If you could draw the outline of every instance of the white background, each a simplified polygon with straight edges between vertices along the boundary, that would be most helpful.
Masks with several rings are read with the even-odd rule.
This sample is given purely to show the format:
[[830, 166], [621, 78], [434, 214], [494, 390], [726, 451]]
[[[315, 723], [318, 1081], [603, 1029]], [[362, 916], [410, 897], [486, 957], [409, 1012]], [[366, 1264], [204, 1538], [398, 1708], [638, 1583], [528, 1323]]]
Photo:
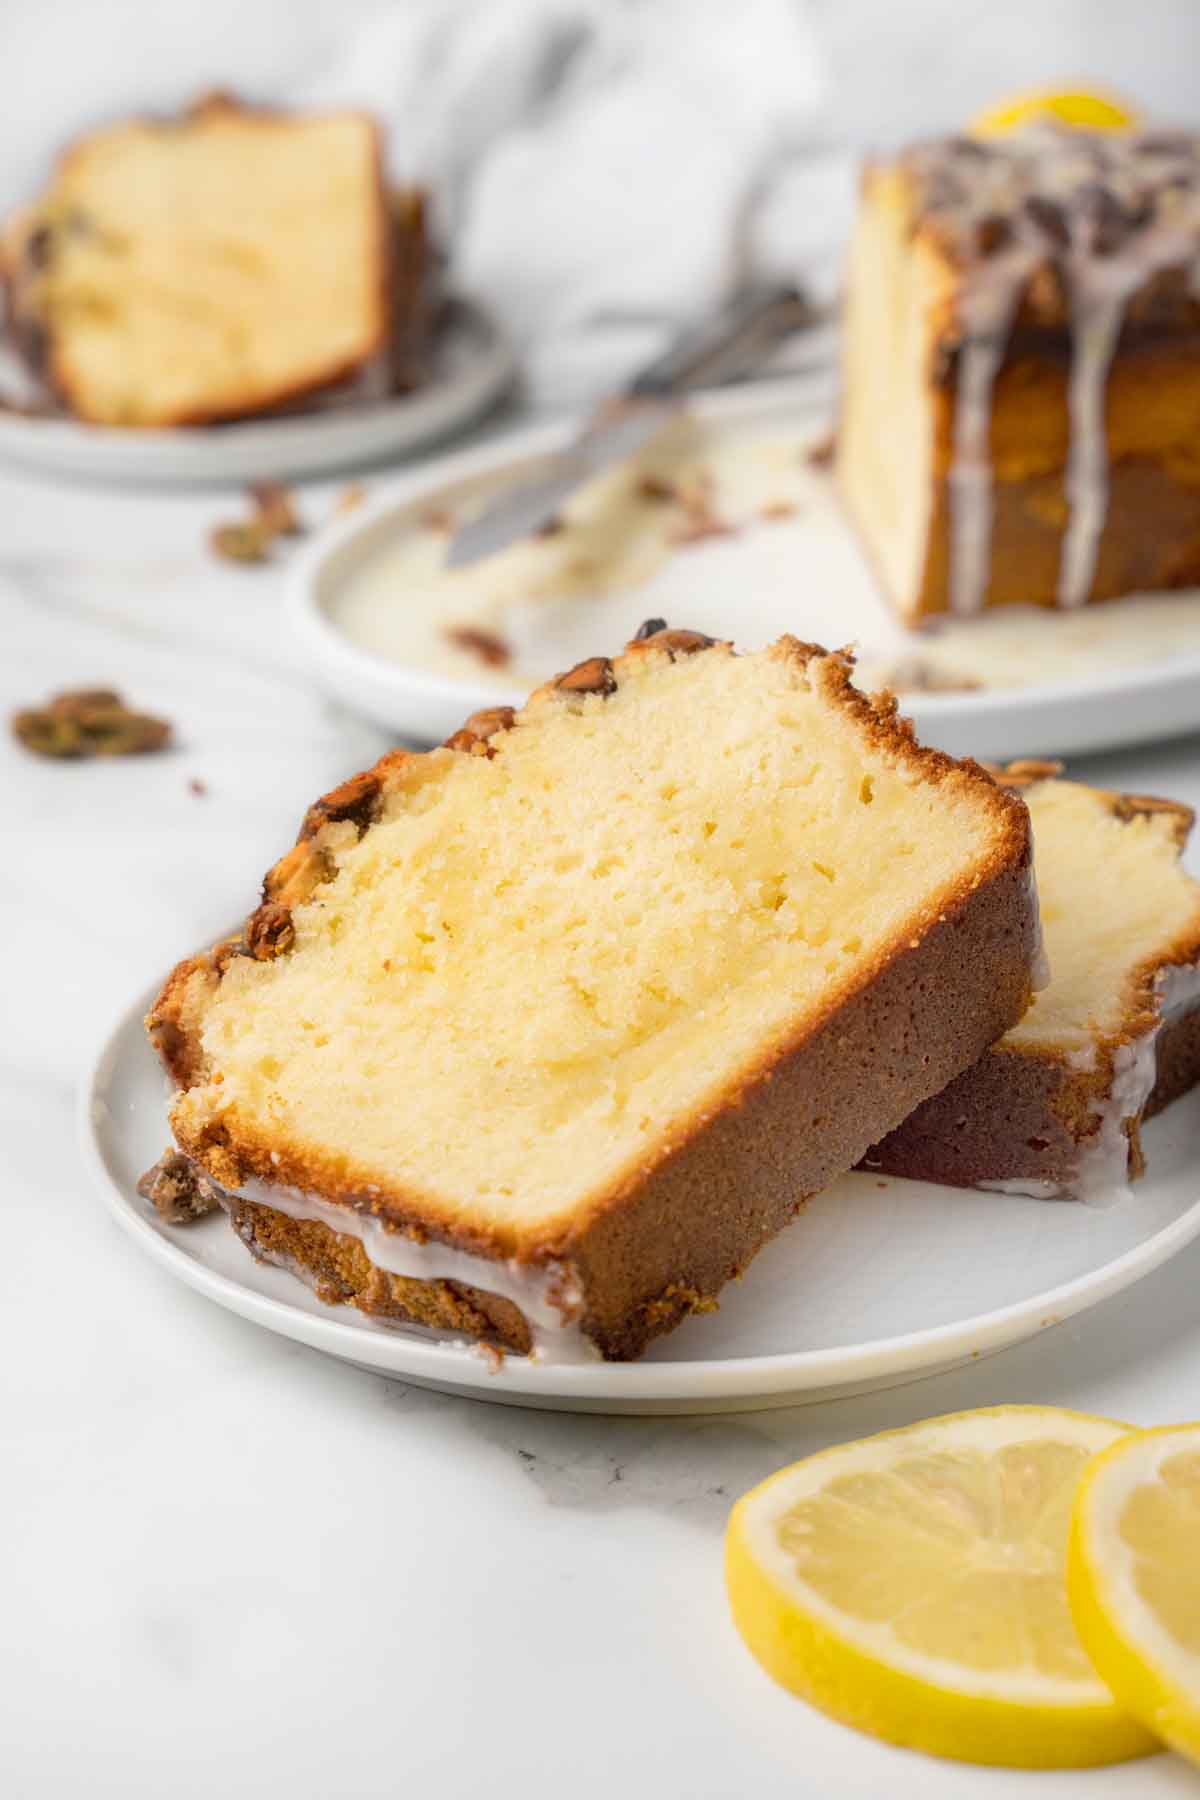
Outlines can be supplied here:
[[[1009, 89], [1061, 79], [1109, 83], [1136, 97], [1150, 111], [1186, 120], [1195, 113], [1200, 14], [1191, 0], [889, 0], [813, 0], [809, 7], [831, 65], [835, 96], [828, 129], [863, 145], [959, 125], [964, 117]], [[65, 134], [123, 107], [176, 105], [207, 86], [231, 87], [254, 98], [280, 98], [324, 69], [358, 21], [383, 9], [377, 0], [6, 0], [0, 8], [0, 67], [4, 72], [4, 104], [0, 111], [0, 205], [22, 196]], [[478, 11], [519, 10], [521, 0], [478, 0]], [[731, 30], [736, 30], [737, 7], [730, 6]]]

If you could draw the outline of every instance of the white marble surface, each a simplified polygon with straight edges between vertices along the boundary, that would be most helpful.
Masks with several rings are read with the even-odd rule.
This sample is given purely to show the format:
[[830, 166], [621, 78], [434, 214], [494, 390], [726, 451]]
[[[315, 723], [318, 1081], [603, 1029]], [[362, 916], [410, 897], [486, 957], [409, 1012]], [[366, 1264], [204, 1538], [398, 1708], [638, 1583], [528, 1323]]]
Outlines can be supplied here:
[[[490, 1407], [388, 1383], [269, 1337], [193, 1297], [139, 1257], [81, 1178], [72, 1093], [97, 1034], [140, 984], [237, 913], [314, 793], [383, 748], [380, 736], [324, 703], [278, 630], [278, 573], [216, 565], [204, 549], [205, 530], [231, 506], [224, 496], [141, 496], [54, 485], [0, 471], [0, 705], [6, 711], [67, 683], [109, 681], [178, 721], [180, 749], [145, 761], [70, 766], [40, 763], [0, 740], [0, 781], [8, 851], [0, 893], [5, 978], [0, 1075], [0, 1164], [6, 1173], [0, 1485], [0, 1764], [4, 1793], [16, 1796], [382, 1796], [415, 1789], [447, 1795], [725, 1796], [1002, 1797], [1049, 1791], [1037, 1778], [956, 1768], [889, 1751], [830, 1723], [774, 1689], [746, 1656], [725, 1618], [720, 1536], [731, 1498], [777, 1465], [832, 1441], [950, 1409], [1008, 1400], [1060, 1402], [1149, 1423], [1195, 1414], [1200, 1383], [1200, 1247], [1098, 1312], [973, 1369], [855, 1401], [717, 1419], [609, 1421]], [[1088, 765], [1095, 777], [1200, 801], [1200, 739]], [[1055, 1795], [1164, 1797], [1196, 1791], [1183, 1767], [1167, 1756], [1136, 1768], [1054, 1778]], [[324, 487], [303, 495], [314, 520], [330, 506]]]

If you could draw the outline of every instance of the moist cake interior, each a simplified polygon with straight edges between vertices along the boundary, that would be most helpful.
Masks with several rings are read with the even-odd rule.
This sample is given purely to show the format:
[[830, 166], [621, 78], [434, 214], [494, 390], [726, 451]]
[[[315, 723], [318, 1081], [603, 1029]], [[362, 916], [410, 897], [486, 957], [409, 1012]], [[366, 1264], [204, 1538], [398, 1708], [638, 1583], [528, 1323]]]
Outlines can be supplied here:
[[175, 1118], [198, 1128], [234, 1108], [240, 1133], [297, 1145], [326, 1178], [404, 1185], [434, 1217], [477, 1208], [510, 1233], [568, 1218], [581, 1197], [631, 1169], [672, 1123], [712, 1108], [773, 1040], [823, 1016], [960, 893], [1007, 823], [981, 803], [978, 780], [952, 768], [936, 781], [904, 765], [826, 685], [830, 668], [770, 653], [739, 658], [711, 652], [673, 665], [668, 683], [649, 658], [610, 695], [536, 705], [498, 738], [492, 758], [445, 751], [412, 760], [380, 819], [358, 841], [347, 823], [336, 874], [293, 912], [295, 947], [272, 962], [235, 957], [204, 1012], [202, 1045], [211, 1075], [178, 1097]]
[[[1120, 1031], [1128, 1024], [1129, 1007], [1136, 999], [1132, 973], [1142, 961], [1159, 960], [1173, 936], [1194, 937], [1196, 916], [1196, 885], [1179, 862], [1176, 812], [1146, 812], [1127, 819], [1114, 814], [1103, 793], [1073, 782], [1046, 781], [1025, 793], [1033, 824], [1036, 874], [1051, 980], [1003, 1041], [1006, 1046], [1059, 1053], [1089, 1045], [1096, 1035]], [[1103, 906], [1096, 905], [1097, 885], [1103, 884]]]

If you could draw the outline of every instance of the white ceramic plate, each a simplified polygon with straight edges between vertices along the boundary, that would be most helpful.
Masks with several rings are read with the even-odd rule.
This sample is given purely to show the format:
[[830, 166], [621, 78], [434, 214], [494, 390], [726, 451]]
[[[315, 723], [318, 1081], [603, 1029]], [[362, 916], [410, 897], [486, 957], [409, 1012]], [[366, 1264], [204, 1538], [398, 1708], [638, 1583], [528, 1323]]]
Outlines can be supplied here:
[[[828, 489], [828, 478], [814, 473], [825, 493], [788, 526], [762, 524], [732, 539], [678, 552], [645, 583], [553, 601], [528, 612], [544, 635], [545, 666], [534, 671], [537, 681], [585, 655], [618, 648], [646, 616], [727, 636], [746, 649], [786, 631], [830, 645], [858, 640], [866, 663], [932, 655], [994, 671], [1007, 683], [1013, 668], [1037, 671], [1037, 685], [995, 686], [980, 691], [903, 693], [903, 704], [924, 739], [955, 753], [999, 758], [1077, 752], [1142, 741], [1194, 729], [1200, 716], [1200, 595], [1142, 598], [1067, 615], [1005, 609], [961, 631], [953, 624], [934, 639], [903, 632], [890, 615]], [[294, 569], [287, 603], [291, 620], [322, 683], [350, 706], [416, 742], [441, 740], [479, 707], [522, 701], [533, 680], [513, 684], [464, 660], [438, 667], [438, 632], [428, 582], [396, 578], [395, 607], [405, 610], [404, 635], [418, 647], [380, 654], [346, 620], [364, 579], [413, 534], [420, 519], [446, 507], [460, 514], [473, 495], [528, 471], [565, 441], [564, 425], [532, 427], [426, 465], [317, 539]], [[827, 375], [720, 391], [699, 397], [692, 410], [715, 433], [814, 441], [829, 428], [833, 384]]]
[[350, 1308], [328, 1308], [287, 1271], [254, 1263], [221, 1215], [184, 1228], [166, 1227], [136, 1193], [136, 1181], [167, 1143], [165, 1083], [140, 1024], [153, 993], [147, 992], [120, 1022], [99, 1054], [83, 1095], [83, 1154], [118, 1222], [153, 1259], [197, 1291], [252, 1322], [377, 1373], [499, 1402], [605, 1412], [705, 1412], [791, 1404], [900, 1383], [1009, 1346], [1102, 1301], [1158, 1267], [1200, 1233], [1196, 1153], [1200, 1138], [1200, 1093], [1178, 1103], [1146, 1129], [1149, 1172], [1126, 1204], [1107, 1211], [854, 1174], [819, 1196], [723, 1295], [719, 1314], [688, 1321], [635, 1364], [543, 1365], [508, 1356], [497, 1371], [469, 1345], [373, 1324]]
[[317, 475], [353, 465], [401, 457], [446, 437], [478, 418], [510, 386], [516, 371], [511, 349], [493, 321], [478, 306], [456, 301], [434, 347], [434, 374], [426, 387], [384, 401], [225, 425], [158, 430], [102, 427], [67, 419], [30, 417], [0, 411], [0, 456], [51, 474], [139, 484], [196, 484]]

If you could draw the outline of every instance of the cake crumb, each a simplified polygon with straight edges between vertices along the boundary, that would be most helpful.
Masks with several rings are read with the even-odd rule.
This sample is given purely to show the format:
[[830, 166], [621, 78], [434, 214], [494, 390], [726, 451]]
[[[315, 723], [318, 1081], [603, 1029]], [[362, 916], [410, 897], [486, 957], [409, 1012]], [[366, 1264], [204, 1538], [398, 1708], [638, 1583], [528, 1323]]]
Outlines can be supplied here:
[[209, 545], [214, 553], [225, 560], [249, 564], [260, 564], [267, 561], [272, 547], [279, 537], [301, 535], [305, 529], [295, 507], [290, 491], [278, 481], [266, 480], [252, 484], [246, 491], [254, 511], [249, 518], [217, 524], [209, 534]]
[[982, 685], [975, 677], [939, 665], [926, 658], [914, 656], [900, 659], [879, 669], [875, 676], [895, 693], [940, 693], [978, 691]]
[[820, 469], [827, 469], [833, 464], [836, 448], [836, 441], [833, 434], [827, 434], [805, 450], [802, 459], [812, 467]]
[[665, 503], [679, 500], [679, 492], [674, 483], [656, 474], [646, 473], [639, 477], [636, 486], [637, 497], [649, 503]]
[[290, 536], [303, 535], [305, 528], [296, 508], [291, 491], [277, 480], [263, 480], [250, 485], [248, 492], [258, 518], [274, 536], [286, 535]]
[[224, 560], [247, 564], [266, 563], [275, 534], [260, 517], [244, 521], [226, 522], [213, 528], [209, 536], [209, 544], [213, 553]]
[[170, 1147], [137, 1182], [137, 1192], [151, 1203], [165, 1222], [176, 1225], [187, 1224], [216, 1210], [220, 1204], [216, 1187], [191, 1159]]
[[431, 505], [423, 509], [419, 516], [420, 525], [424, 530], [442, 535], [449, 534], [454, 528], [454, 518], [450, 511], [444, 506]]
[[358, 509], [367, 499], [367, 489], [364, 483], [356, 481], [347, 485], [337, 497], [334, 506], [334, 516], [346, 515]]
[[207, 783], [202, 778], [193, 776], [188, 779], [188, 790], [194, 797], [201, 798], [207, 797], [209, 790]]
[[697, 514], [672, 533], [671, 541], [677, 546], [684, 547], [712, 539], [738, 536], [737, 527], [710, 514]]
[[782, 499], [766, 502], [760, 509], [760, 516], [763, 520], [771, 522], [788, 520], [795, 517], [798, 512], [798, 506], [793, 502]]
[[488, 630], [472, 626], [446, 627], [443, 635], [457, 648], [476, 657], [488, 667], [505, 667], [512, 661], [512, 651], [506, 641]]
[[671, 542], [678, 546], [684, 546], [716, 538], [735, 536], [738, 528], [718, 516], [713, 505], [714, 479], [711, 470], [700, 468], [690, 482], [677, 484], [674, 494], [684, 509], [685, 520], [671, 535]]

